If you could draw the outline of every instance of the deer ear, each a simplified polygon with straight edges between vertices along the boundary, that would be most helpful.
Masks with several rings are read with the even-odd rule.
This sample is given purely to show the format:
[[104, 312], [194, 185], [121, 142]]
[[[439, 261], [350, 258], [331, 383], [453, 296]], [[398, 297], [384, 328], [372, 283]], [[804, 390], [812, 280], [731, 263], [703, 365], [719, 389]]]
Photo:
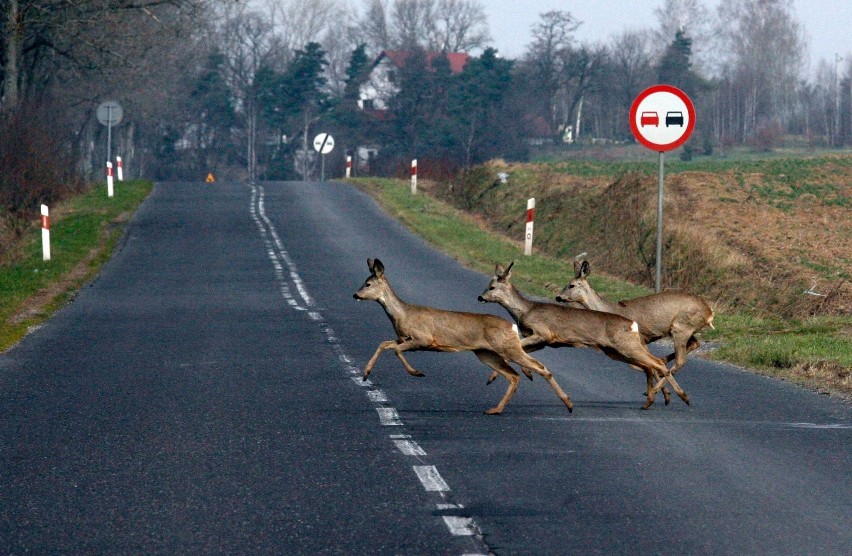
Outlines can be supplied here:
[[375, 259], [372, 269], [373, 274], [378, 278], [382, 276], [384, 272], [384, 267], [382, 263], [379, 259]]
[[579, 261], [575, 260], [573, 262], [575, 277], [576, 278], [580, 278], [581, 274], [581, 264]]
[[583, 277], [583, 278], [587, 277], [590, 273], [590, 264], [586, 261], [584, 260], [581, 265], [580, 271], [581, 273], [579, 277]]
[[374, 265], [374, 259], [370, 258], [367, 259], [368, 266], [368, 270], [371, 272], [373, 271]]
[[504, 267], [500, 264], [498, 262], [495, 266], [495, 276], [498, 277], [498, 278], [502, 276], [505, 271]]
[[507, 279], [510, 277], [512, 268], [513, 268], [514, 262], [513, 260], [506, 269], [504, 274], [504, 278]]

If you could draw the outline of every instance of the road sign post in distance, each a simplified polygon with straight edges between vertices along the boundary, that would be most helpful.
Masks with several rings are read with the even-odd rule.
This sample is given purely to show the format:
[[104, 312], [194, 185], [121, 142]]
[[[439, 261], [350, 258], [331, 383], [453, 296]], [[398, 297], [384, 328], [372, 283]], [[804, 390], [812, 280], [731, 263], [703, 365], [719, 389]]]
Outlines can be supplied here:
[[329, 133], [320, 133], [314, 137], [313, 144], [314, 148], [321, 156], [321, 181], [325, 182], [325, 155], [331, 152], [334, 147], [334, 139]]
[[689, 138], [694, 128], [696, 118], [694, 106], [688, 96], [681, 90], [671, 85], [659, 84], [646, 89], [637, 96], [631, 107], [629, 116], [631, 129], [637, 140], [646, 147], [659, 153], [658, 207], [657, 214], [656, 272], [655, 289], [657, 293], [661, 292], [663, 208], [664, 153], [683, 145]]

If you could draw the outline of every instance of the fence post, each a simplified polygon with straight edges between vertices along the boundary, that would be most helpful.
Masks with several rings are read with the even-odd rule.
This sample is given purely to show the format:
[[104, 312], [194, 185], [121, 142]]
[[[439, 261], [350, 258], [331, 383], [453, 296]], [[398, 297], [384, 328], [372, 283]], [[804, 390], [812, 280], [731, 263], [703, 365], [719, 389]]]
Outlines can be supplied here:
[[527, 204], [525, 237], [525, 255], [528, 256], [532, 254], [533, 231], [535, 210], [535, 198], [529, 198]]

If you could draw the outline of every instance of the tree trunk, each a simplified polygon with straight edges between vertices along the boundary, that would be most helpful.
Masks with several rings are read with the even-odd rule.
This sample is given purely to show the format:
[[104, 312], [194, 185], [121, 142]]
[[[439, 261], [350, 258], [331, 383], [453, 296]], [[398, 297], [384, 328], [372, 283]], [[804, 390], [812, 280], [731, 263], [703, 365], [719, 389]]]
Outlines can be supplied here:
[[19, 0], [8, 0], [6, 27], [5, 33], [6, 37], [5, 65], [3, 69], [3, 77], [2, 106], [6, 111], [12, 111], [16, 109], [19, 101], [18, 94], [20, 42], [21, 35], [20, 30], [20, 20]]

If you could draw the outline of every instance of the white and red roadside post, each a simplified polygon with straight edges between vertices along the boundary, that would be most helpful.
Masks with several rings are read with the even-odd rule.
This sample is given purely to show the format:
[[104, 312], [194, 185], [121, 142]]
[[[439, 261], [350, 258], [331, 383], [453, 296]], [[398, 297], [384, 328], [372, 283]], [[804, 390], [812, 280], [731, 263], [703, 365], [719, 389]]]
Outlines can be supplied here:
[[112, 162], [108, 161], [107, 160], [106, 165], [107, 183], [108, 197], [112, 198], [114, 193], [113, 182], [113, 167]]
[[345, 176], [347, 179], [351, 177], [352, 160], [352, 156], [351, 155], [347, 155], [346, 160], [346, 167]]
[[50, 226], [49, 209], [47, 205], [41, 204], [41, 221], [42, 235], [43, 257], [43, 261], [48, 261], [51, 259], [50, 242]]
[[117, 169], [116, 167], [117, 173], [117, 180], [120, 182], [124, 181], [123, 180], [123, 167], [122, 158], [119, 156], [116, 157]]
[[527, 203], [525, 237], [525, 255], [528, 256], [532, 254], [533, 231], [535, 210], [535, 198], [529, 198]]
[[416, 194], [417, 188], [417, 159], [413, 159], [411, 163], [411, 194]]

